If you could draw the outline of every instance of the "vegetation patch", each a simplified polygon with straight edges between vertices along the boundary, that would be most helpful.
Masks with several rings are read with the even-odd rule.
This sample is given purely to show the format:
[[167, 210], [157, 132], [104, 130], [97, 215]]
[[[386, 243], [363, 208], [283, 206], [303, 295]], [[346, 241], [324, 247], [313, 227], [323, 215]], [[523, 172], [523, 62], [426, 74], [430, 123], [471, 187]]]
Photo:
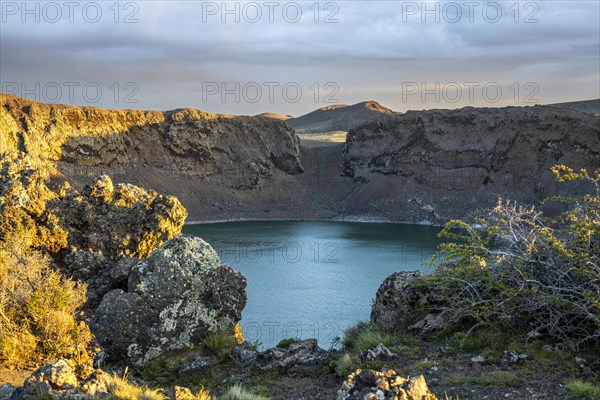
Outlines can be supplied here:
[[600, 386], [592, 383], [580, 380], [574, 380], [569, 382], [565, 385], [565, 389], [566, 393], [570, 395], [578, 398], [587, 399], [596, 399], [600, 398]]
[[233, 385], [227, 392], [221, 396], [220, 400], [269, 400], [268, 397], [260, 396], [253, 393], [245, 389], [240, 385]]
[[204, 347], [205, 347], [221, 358], [227, 357], [236, 346], [238, 342], [237, 338], [229, 332], [223, 330], [210, 334], [204, 339], [202, 343]]
[[[450, 221], [441, 233], [449, 242], [441, 245], [432, 263], [440, 262], [436, 271], [425, 278], [445, 301], [445, 306], [438, 307], [437, 311], [443, 313], [449, 321], [449, 326], [460, 327], [483, 328], [500, 332], [542, 337], [562, 342], [574, 349], [597, 346], [600, 339], [600, 169], [592, 174], [584, 170], [576, 172], [565, 166], [556, 166], [553, 171], [560, 182], [578, 181], [589, 186], [593, 193], [577, 197], [553, 197], [546, 202], [558, 202], [567, 210], [557, 217], [549, 218], [532, 206], [524, 207], [509, 201], [499, 201], [496, 207], [477, 218], [474, 224], [458, 221]], [[472, 338], [464, 337], [461, 347], [479, 347], [482, 343], [475, 343]], [[493, 347], [497, 341], [489, 341]]]
[[293, 343], [300, 339], [294, 338], [284, 338], [286, 339], [282, 339], [276, 346], [277, 348], [281, 348], [283, 349], [287, 348]]
[[450, 375], [443, 380], [444, 384], [453, 386], [460, 385], [483, 386], [515, 387], [521, 387], [526, 383], [522, 373], [511, 371], [495, 371], [483, 376], [473, 376], [458, 374]]
[[385, 333], [375, 329], [365, 322], [361, 322], [356, 325], [347, 329], [345, 332], [345, 336], [342, 342], [345, 349], [350, 350], [356, 353], [359, 353], [366, 350], [371, 350], [381, 343], [383, 343], [388, 348], [392, 346], [394, 342], [394, 336], [389, 333]]

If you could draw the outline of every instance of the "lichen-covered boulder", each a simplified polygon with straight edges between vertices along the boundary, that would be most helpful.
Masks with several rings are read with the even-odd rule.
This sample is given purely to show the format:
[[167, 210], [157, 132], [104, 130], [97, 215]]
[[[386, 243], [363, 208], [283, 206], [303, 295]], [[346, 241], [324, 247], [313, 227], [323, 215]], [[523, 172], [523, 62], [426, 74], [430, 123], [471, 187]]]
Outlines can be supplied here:
[[75, 375], [75, 371], [66, 360], [57, 360], [39, 368], [26, 380], [25, 385], [26, 387], [40, 385], [46, 386], [48, 391], [52, 389], [57, 390], [63, 390], [76, 388], [78, 384], [77, 376]]
[[[111, 377], [109, 374], [99, 369], [94, 369], [91, 365], [83, 364], [75, 364], [74, 360], [60, 359], [41, 366], [26, 379], [22, 387], [12, 387], [0, 386], [0, 399], [21, 400], [46, 398], [59, 399], [77, 399], [106, 398]], [[4, 387], [6, 393], [1, 392]]]
[[221, 330], [230, 330], [233, 334], [234, 326], [241, 318], [241, 313], [246, 301], [246, 279], [238, 272], [222, 263], [213, 248], [199, 237], [179, 236], [167, 242], [144, 260], [135, 265], [128, 281], [127, 291], [116, 289], [104, 296], [92, 322], [92, 329], [100, 343], [112, 357], [121, 358], [138, 367], [163, 354], [187, 348], [200, 343], [207, 334]]
[[359, 369], [349, 375], [342, 385], [338, 393], [338, 400], [390, 399], [415, 400], [437, 400], [437, 398], [428, 388], [425, 379], [422, 375], [413, 378], [407, 379], [396, 374], [394, 370], [381, 371], [365, 370]]
[[55, 257], [62, 270], [72, 276], [89, 284], [90, 305], [96, 306], [103, 295], [109, 291], [125, 284], [132, 266], [140, 259], [144, 259], [166, 241], [180, 234], [187, 212], [177, 198], [127, 184], [114, 185], [110, 178], [104, 174], [93, 184], [86, 187], [80, 192], [68, 187], [57, 201], [50, 202], [50, 206], [59, 217], [68, 234], [68, 246]]

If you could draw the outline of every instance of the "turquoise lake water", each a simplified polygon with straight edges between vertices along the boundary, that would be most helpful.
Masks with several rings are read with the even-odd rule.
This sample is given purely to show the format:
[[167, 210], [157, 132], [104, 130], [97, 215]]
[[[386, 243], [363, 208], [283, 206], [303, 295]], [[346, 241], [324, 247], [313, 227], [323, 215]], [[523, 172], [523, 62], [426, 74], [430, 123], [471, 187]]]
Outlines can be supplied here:
[[286, 337], [317, 338], [321, 347], [329, 348], [334, 338], [343, 334], [343, 330], [359, 321], [369, 319], [371, 303], [379, 286], [388, 275], [400, 270], [415, 270], [428, 271], [432, 268], [422, 265], [429, 261], [440, 241], [437, 237], [440, 228], [428, 226], [372, 223], [279, 221], [275, 222], [240, 222], [188, 225], [184, 226], [184, 233], [200, 236], [214, 247], [223, 261], [243, 273], [248, 281], [248, 300], [240, 323], [247, 341], [260, 341], [262, 348], [274, 346]]

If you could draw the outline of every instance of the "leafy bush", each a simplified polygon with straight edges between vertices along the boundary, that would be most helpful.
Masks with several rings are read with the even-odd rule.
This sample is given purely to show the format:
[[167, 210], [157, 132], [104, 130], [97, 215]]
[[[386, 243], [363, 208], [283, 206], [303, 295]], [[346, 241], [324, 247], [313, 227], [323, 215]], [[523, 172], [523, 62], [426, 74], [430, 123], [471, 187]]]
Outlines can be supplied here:
[[284, 338], [286, 339], [282, 339], [276, 346], [277, 348], [281, 348], [283, 349], [287, 348], [298, 339], [294, 338]]
[[546, 218], [534, 207], [522, 207], [511, 201], [499, 201], [497, 206], [471, 224], [460, 221], [450, 221], [440, 234], [452, 241], [441, 245], [433, 262], [440, 260], [439, 268], [427, 278], [430, 285], [436, 286], [447, 303], [440, 311], [444, 312], [452, 323], [470, 326], [492, 326], [515, 329], [526, 333], [539, 334], [570, 343], [574, 347], [597, 344], [600, 337], [600, 169], [591, 175], [585, 170], [575, 172], [564, 165], [552, 168], [559, 181], [578, 181], [589, 184], [593, 192], [577, 198], [556, 197], [547, 201], [559, 201], [568, 210], [554, 218]]

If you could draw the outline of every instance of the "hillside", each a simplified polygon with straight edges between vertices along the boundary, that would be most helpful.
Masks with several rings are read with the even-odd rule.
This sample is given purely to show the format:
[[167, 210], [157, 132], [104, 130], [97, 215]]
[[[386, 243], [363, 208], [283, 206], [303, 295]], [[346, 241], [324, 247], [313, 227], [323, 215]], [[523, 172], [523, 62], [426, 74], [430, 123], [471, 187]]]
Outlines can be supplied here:
[[593, 100], [579, 101], [551, 104], [549, 106], [569, 109], [576, 110], [596, 115], [600, 115], [600, 99], [595, 99]]
[[285, 122], [299, 133], [320, 133], [336, 131], [342, 131], [347, 132], [352, 128], [372, 119], [387, 115], [395, 114], [394, 112], [374, 101], [368, 101], [350, 105], [335, 105], [324, 107], [299, 117], [289, 119]]
[[289, 116], [289, 115], [276, 114], [278, 113], [264, 112], [266, 113], [257, 114], [256, 117], [262, 117], [275, 119], [282, 120], [287, 120], [293, 117]]

